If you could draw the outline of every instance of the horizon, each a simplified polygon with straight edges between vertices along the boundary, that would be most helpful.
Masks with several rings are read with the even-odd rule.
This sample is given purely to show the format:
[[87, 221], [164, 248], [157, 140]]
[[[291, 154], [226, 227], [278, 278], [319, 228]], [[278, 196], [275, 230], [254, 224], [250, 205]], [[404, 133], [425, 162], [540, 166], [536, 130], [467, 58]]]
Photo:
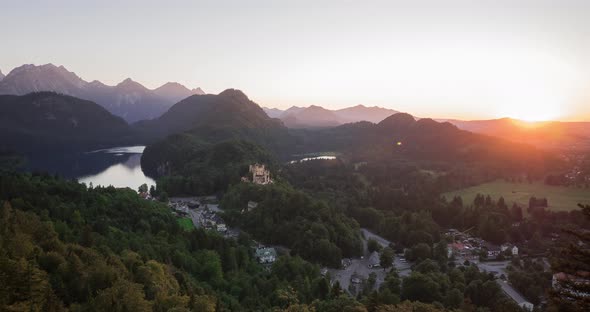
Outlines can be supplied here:
[[9, 25], [20, 25], [19, 31], [3, 36], [5, 46], [18, 46], [20, 49], [4, 49], [0, 69], [5, 74], [24, 64], [47, 64], [62, 65], [86, 81], [98, 80], [108, 85], [115, 85], [128, 77], [152, 90], [168, 82], [177, 82], [191, 89], [201, 87], [205, 92], [216, 94], [228, 88], [240, 89], [262, 107], [286, 109], [292, 106], [306, 107], [315, 105], [330, 109], [339, 109], [358, 105], [382, 107], [434, 119], [486, 120], [506, 117], [529, 121], [590, 121], [587, 90], [590, 85], [590, 63], [585, 56], [590, 52], [584, 33], [590, 30], [590, 22], [584, 17], [590, 10], [590, 4], [583, 1], [568, 1], [555, 5], [548, 1], [523, 1], [509, 7], [508, 2], [476, 3], [457, 1], [441, 5], [433, 1], [421, 1], [424, 6], [410, 5], [400, 2], [373, 2], [371, 6], [349, 2], [334, 2], [312, 7], [310, 3], [283, 5], [265, 1], [250, 3], [231, 2], [227, 4], [179, 1], [162, 6], [131, 1], [120, 4], [108, 1], [90, 4], [72, 1], [42, 2], [33, 7], [20, 3], [11, 3], [5, 14], [0, 13], [0, 28], [10, 29]]
[[[454, 121], [487, 121], [509, 119], [518, 123], [517, 125], [529, 127], [554, 122], [590, 122], [590, 120], [561, 120], [557, 119], [539, 120], [531, 120], [523, 119], [507, 116], [501, 116], [493, 118], [474, 119], [455, 117], [420, 116], [418, 116], [410, 112], [401, 111], [394, 108], [375, 105], [358, 104], [344, 107], [330, 108], [315, 104], [305, 105], [295, 105], [283, 108], [262, 105], [257, 103], [263, 109], [279, 110], [283, 112], [291, 108], [308, 108], [314, 106], [333, 111], [343, 109], [358, 107], [388, 109], [394, 110], [398, 113], [406, 113], [411, 115], [417, 119], [432, 119], [439, 122]], [[97, 81], [104, 84], [109, 87], [114, 87], [128, 80], [138, 83], [147, 89], [153, 91], [160, 87], [169, 84], [179, 84], [191, 91], [198, 89], [204, 90], [198, 86], [188, 86], [175, 81], [170, 81], [164, 82], [160, 85], [155, 87], [149, 87], [131, 77], [128, 77], [119, 82], [112, 84], [107, 84], [97, 79], [86, 79], [76, 74], [75, 72], [60, 64], [47, 63], [42, 65], [32, 64], [23, 64], [20, 66], [31, 65], [38, 67], [49, 65], [55, 66], [57, 68], [62, 67], [74, 74], [87, 83], [91, 83]], [[244, 90], [236, 89], [242, 91], [246, 96], [251, 97]], [[228, 88], [218, 92], [220, 93], [226, 90], [233, 89], [235, 88]], [[0, 73], [7, 75], [11, 72], [6, 73], [2, 72], [0, 68]], [[205, 94], [215, 94], [211, 93], [205, 92]], [[19, 66], [12, 69], [11, 71], [19, 67]]]

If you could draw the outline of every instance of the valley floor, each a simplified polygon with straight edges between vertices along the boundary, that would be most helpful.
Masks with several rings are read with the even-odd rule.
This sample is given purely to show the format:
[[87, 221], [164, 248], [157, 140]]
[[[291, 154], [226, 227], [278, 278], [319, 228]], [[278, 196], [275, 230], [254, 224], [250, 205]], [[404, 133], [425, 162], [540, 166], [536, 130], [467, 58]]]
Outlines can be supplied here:
[[442, 194], [449, 200], [456, 196], [461, 196], [464, 203], [472, 203], [477, 194], [489, 195], [496, 200], [502, 196], [508, 205], [512, 205], [514, 202], [523, 207], [528, 207], [530, 197], [534, 196], [538, 198], [547, 198], [549, 204], [549, 208], [554, 211], [566, 211], [578, 209], [578, 204], [590, 204], [590, 188], [583, 188], [547, 185], [540, 181], [536, 181], [532, 183], [525, 182], [521, 183], [516, 183], [500, 180]]

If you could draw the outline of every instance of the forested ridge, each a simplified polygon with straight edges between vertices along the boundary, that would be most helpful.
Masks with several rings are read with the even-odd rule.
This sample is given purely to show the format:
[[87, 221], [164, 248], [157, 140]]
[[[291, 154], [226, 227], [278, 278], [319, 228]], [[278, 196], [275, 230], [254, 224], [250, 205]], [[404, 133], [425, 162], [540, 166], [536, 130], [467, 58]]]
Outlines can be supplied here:
[[318, 267], [295, 257], [285, 257], [276, 262], [270, 271], [265, 270], [253, 258], [249, 240], [245, 236], [233, 241], [203, 230], [183, 231], [168, 209], [161, 204], [140, 199], [134, 191], [109, 188], [93, 188], [45, 175], [2, 175], [0, 179], [0, 197], [2, 201], [0, 248], [0, 306], [2, 310], [17, 311], [170, 311], [218, 311], [263, 310], [273, 306], [283, 306], [281, 291], [292, 292], [295, 301], [308, 302], [316, 298], [325, 298], [330, 290], [326, 280], [320, 276]]
[[[362, 246], [359, 235], [359, 227], [358, 223], [333, 207], [324, 202], [316, 200], [283, 182], [265, 186], [256, 185], [251, 183], [241, 183], [232, 187], [224, 196], [220, 206], [225, 210], [224, 216], [227, 222], [245, 230], [249, 233], [267, 243], [283, 245], [291, 249], [291, 253], [330, 267], [340, 267], [342, 257], [353, 257], [362, 255]], [[257, 206], [253, 211], [243, 212], [250, 200], [256, 202]]]
[[[196, 229], [188, 232], [181, 229], [169, 210], [159, 203], [140, 199], [132, 189], [94, 188], [46, 175], [2, 174], [0, 181], [0, 197], [2, 201], [0, 248], [1, 273], [0, 306], [9, 311], [238, 311], [284, 310], [295, 311], [404, 311], [418, 308], [424, 311], [435, 311], [453, 307], [466, 307], [461, 298], [464, 294], [471, 304], [489, 306], [495, 311], [504, 311], [512, 304], [504, 298], [494, 282], [486, 283], [491, 278], [474, 267], [462, 267], [451, 270], [446, 268], [446, 260], [440, 252], [425, 256], [425, 262], [409, 277], [402, 279], [393, 271], [379, 290], [368, 290], [356, 300], [345, 295], [338, 283], [330, 285], [328, 279], [320, 275], [318, 266], [307, 262], [296, 256], [282, 256], [268, 271], [254, 260], [248, 237], [243, 235], [235, 240], [225, 239], [214, 233]], [[264, 208], [264, 193], [277, 191], [251, 190], [261, 199], [261, 212], [271, 208], [272, 201]], [[328, 226], [333, 221], [319, 218], [311, 228]], [[310, 201], [296, 191], [288, 191], [287, 198], [298, 204], [291, 196]], [[422, 298], [422, 287], [434, 287], [428, 297]], [[285, 234], [298, 235], [286, 227]], [[435, 303], [430, 305], [415, 300]]]

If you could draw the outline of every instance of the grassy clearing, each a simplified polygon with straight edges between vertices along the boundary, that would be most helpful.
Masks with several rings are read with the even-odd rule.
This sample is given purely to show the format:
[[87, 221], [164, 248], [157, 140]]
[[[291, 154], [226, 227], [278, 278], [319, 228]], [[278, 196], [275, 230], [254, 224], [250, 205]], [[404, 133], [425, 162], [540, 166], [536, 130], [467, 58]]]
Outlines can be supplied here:
[[194, 227], [192, 220], [190, 218], [186, 218], [182, 217], [184, 218], [178, 218], [177, 221], [178, 223], [184, 230], [189, 231], [195, 228]]
[[464, 203], [472, 203], [477, 194], [489, 195], [496, 200], [502, 195], [509, 205], [515, 202], [524, 208], [528, 207], [529, 198], [533, 196], [542, 198], [544, 197], [548, 199], [550, 209], [556, 211], [561, 210], [566, 211], [578, 208], [577, 203], [590, 204], [590, 189], [558, 186], [550, 186], [538, 181], [531, 184], [527, 183], [515, 183], [503, 181], [495, 181], [443, 194], [449, 200], [455, 196], [461, 196]]

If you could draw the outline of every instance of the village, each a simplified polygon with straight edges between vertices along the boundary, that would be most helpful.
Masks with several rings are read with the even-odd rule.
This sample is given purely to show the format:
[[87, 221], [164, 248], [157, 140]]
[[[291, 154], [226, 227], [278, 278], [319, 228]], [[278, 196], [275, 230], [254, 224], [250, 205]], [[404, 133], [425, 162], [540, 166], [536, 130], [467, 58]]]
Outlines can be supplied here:
[[[449, 229], [442, 233], [448, 240], [447, 251], [449, 260], [457, 266], [466, 265], [476, 265], [480, 270], [493, 274], [504, 292], [522, 307], [532, 310], [534, 306], [509, 284], [506, 277], [510, 258], [519, 256], [519, 246], [509, 244], [495, 245], [480, 238], [469, 234], [469, 230], [465, 231], [460, 231], [456, 229]], [[366, 288], [377, 289], [383, 284], [388, 273], [395, 269], [400, 277], [407, 277], [412, 271], [412, 263], [406, 260], [403, 252], [394, 255], [391, 267], [384, 269], [381, 265], [380, 254], [377, 250], [370, 252], [367, 245], [369, 240], [375, 240], [382, 248], [395, 246], [392, 242], [364, 228], [361, 230], [363, 245], [363, 256], [356, 258], [348, 258], [342, 259], [341, 268], [321, 268], [321, 274], [330, 278], [332, 284], [338, 282], [341, 288], [351, 295], [355, 296]], [[203, 197], [175, 197], [169, 199], [168, 206], [177, 217], [190, 219], [194, 227], [214, 231], [227, 238], [237, 238], [241, 229], [228, 227], [222, 218], [218, 202], [216, 196], [205, 196]], [[254, 240], [253, 252], [258, 262], [270, 268], [280, 254], [289, 253], [288, 249], [281, 246], [266, 246]], [[249, 166], [249, 177], [243, 177], [241, 181], [263, 185], [273, 183], [269, 170], [260, 164], [254, 164]], [[250, 200], [241, 212], [246, 213], [257, 208], [258, 204]]]
[[[228, 227], [220, 215], [222, 211], [219, 207], [218, 199], [214, 196], [202, 196], [200, 197], [173, 197], [169, 199], [168, 206], [171, 210], [173, 214], [179, 218], [189, 218], [195, 228], [202, 228], [207, 230], [214, 231], [227, 238], [237, 238], [241, 230]], [[242, 181], [263, 185], [272, 183], [269, 170], [264, 165], [258, 164], [254, 164], [249, 166], [249, 177], [243, 177]], [[254, 241], [254, 253], [256, 258], [260, 264], [269, 265], [273, 263], [277, 258], [277, 249], [281, 249], [279, 246], [273, 247]], [[257, 202], [249, 201], [242, 211], [244, 213], [252, 210], [257, 207]]]

